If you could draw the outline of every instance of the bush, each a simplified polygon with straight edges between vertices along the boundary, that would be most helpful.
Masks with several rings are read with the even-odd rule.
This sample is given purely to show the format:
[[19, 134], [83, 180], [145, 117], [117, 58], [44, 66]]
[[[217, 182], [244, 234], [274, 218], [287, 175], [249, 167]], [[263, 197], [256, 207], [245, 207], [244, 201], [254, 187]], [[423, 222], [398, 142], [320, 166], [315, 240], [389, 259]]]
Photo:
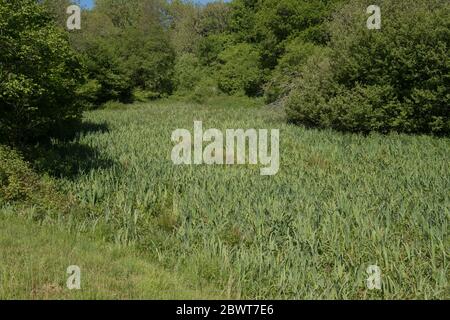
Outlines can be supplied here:
[[190, 100], [191, 100], [197, 103], [205, 103], [209, 98], [217, 96], [219, 92], [216, 81], [215, 80], [211, 78], [205, 77], [198, 82], [190, 96]]
[[225, 33], [223, 34], [214, 34], [204, 37], [200, 38], [197, 48], [197, 54], [202, 65], [213, 66], [217, 64], [220, 53], [231, 46], [235, 44], [233, 36]]
[[218, 83], [219, 89], [228, 94], [245, 94], [249, 96], [256, 96], [261, 92], [261, 88], [264, 78], [260, 62], [260, 57], [258, 52], [252, 45], [246, 44], [238, 44], [227, 49], [219, 55], [219, 60], [221, 64], [218, 71]]
[[420, 0], [413, 3], [405, 0], [395, 2], [385, 1], [380, 2], [383, 17], [381, 30], [368, 30], [365, 23], [367, 18], [365, 10], [370, 2], [358, 1], [344, 7], [336, 16], [331, 25], [331, 52], [329, 58], [310, 61], [296, 87], [286, 104], [290, 121], [344, 130], [364, 132], [377, 131], [383, 132], [394, 131], [412, 133], [423, 133], [446, 134], [450, 133], [450, 60], [448, 53], [450, 46], [450, 5], [447, 1], [435, 0]]
[[76, 90], [83, 77], [83, 69], [77, 56], [71, 48], [65, 34], [51, 21], [43, 7], [33, 0], [13, 1], [0, 0], [0, 66], [0, 134], [3, 140], [9, 143], [24, 142], [46, 136], [51, 128], [66, 121], [73, 121], [81, 116], [81, 106], [77, 102]]
[[293, 79], [299, 78], [302, 68], [306, 63], [309, 57], [327, 49], [310, 43], [304, 43], [302, 39], [296, 38], [287, 45], [285, 54], [280, 58], [277, 66], [272, 73], [270, 80], [265, 86], [264, 89], [265, 99], [267, 103], [271, 103], [281, 99], [289, 94], [292, 88]]
[[38, 183], [38, 176], [31, 170], [29, 166], [18, 153], [7, 147], [0, 145], [0, 203], [11, 201], [24, 200], [28, 198], [36, 188]]
[[125, 66], [130, 73], [132, 86], [149, 92], [153, 92], [157, 97], [161, 97], [172, 92], [172, 83], [173, 71], [175, 60], [175, 53], [171, 47], [169, 42], [163, 31], [158, 29], [147, 32], [131, 29], [126, 29], [122, 37], [127, 40], [116, 40], [118, 45], [120, 44], [121, 48], [117, 48], [117, 51], [121, 52], [121, 59], [125, 59]]
[[87, 82], [78, 88], [77, 94], [80, 98], [83, 105], [85, 109], [89, 110], [94, 108], [98, 99], [98, 97], [102, 89], [102, 86], [98, 80], [91, 79], [87, 81], [85, 81]]
[[192, 91], [205, 75], [205, 72], [200, 64], [199, 60], [194, 54], [186, 53], [178, 57], [174, 69], [174, 82], [175, 90], [179, 93], [188, 93]]
[[[70, 195], [62, 193], [57, 186], [57, 183], [47, 175], [42, 175], [34, 170], [35, 160], [33, 158], [33, 165], [24, 159], [22, 154], [11, 148], [0, 144], [0, 206], [11, 205], [15, 213], [20, 214], [26, 211], [33, 219], [42, 221], [47, 220], [59, 221], [70, 212], [82, 213], [83, 212], [76, 200]], [[23, 154], [28, 154], [25, 150]]]
[[[85, 22], [86, 28], [82, 31], [88, 33], [86, 37], [76, 40], [82, 44], [78, 44], [79, 48], [83, 55], [88, 72], [91, 85], [95, 83], [99, 84], [99, 88], [93, 92], [89, 93], [87, 100], [93, 99], [92, 103], [95, 105], [100, 105], [110, 100], [119, 100], [125, 102], [131, 102], [133, 86], [131, 78], [132, 73], [120, 55], [119, 51], [115, 47], [113, 38], [116, 37], [113, 30], [108, 30], [113, 27], [108, 24], [108, 20], [105, 17], [105, 32], [109, 35], [101, 37], [94, 33], [90, 34], [89, 25], [95, 16], [89, 19]], [[98, 17], [99, 21], [102, 18]]]
[[285, 102], [287, 116], [290, 121], [303, 124], [309, 126], [313, 126], [326, 127], [330, 125], [329, 121], [329, 115], [330, 109], [327, 103], [334, 92], [337, 91], [336, 85], [333, 81], [329, 57], [325, 54], [311, 56], [305, 65], [302, 69], [302, 76], [295, 81], [294, 88], [290, 93]]

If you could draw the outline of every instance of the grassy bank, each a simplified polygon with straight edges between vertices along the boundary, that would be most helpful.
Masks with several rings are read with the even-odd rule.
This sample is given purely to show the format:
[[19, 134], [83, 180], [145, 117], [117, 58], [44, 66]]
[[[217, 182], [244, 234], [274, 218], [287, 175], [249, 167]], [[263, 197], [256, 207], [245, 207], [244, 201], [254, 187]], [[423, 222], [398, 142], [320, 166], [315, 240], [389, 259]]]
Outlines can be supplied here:
[[[7, 210], [3, 210], [0, 214], [0, 299], [208, 299], [221, 297], [221, 293], [206, 289], [196, 288], [195, 284], [189, 284], [177, 275], [166, 271], [141, 256], [132, 248], [109, 244], [81, 235], [77, 235], [53, 226], [43, 226], [16, 216]], [[71, 274], [66, 274], [67, 268], [72, 265], [80, 266], [81, 276], [81, 290], [68, 290], [66, 283]]]

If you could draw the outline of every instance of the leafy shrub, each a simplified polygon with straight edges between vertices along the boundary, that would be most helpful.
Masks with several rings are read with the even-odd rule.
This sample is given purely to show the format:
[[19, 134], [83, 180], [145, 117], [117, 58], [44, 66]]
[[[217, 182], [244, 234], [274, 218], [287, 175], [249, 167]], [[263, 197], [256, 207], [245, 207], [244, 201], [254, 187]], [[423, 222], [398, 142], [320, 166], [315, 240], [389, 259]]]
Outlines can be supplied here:
[[205, 72], [200, 64], [199, 60], [193, 53], [187, 53], [180, 56], [177, 60], [174, 69], [174, 84], [175, 90], [179, 93], [184, 93], [191, 92], [200, 81], [205, 75]]
[[343, 90], [333, 97], [328, 101], [330, 108], [329, 121], [328, 126], [333, 126], [337, 129], [341, 130], [358, 131], [377, 131], [386, 132], [393, 129], [400, 131], [403, 125], [408, 125], [408, 119], [403, 107], [393, 92], [393, 88], [389, 85], [377, 85], [363, 86], [356, 84], [354, 88]]
[[98, 80], [93, 79], [89, 79], [88, 81], [78, 88], [77, 94], [80, 98], [81, 99], [81, 103], [84, 105], [85, 109], [92, 109], [94, 108], [101, 90], [102, 86]]
[[9, 143], [22, 142], [46, 136], [51, 128], [66, 121], [73, 121], [81, 116], [81, 106], [77, 102], [76, 90], [83, 77], [83, 69], [79, 59], [71, 48], [65, 35], [50, 19], [43, 7], [33, 0], [13, 1], [0, 0], [0, 75], [0, 136]]
[[229, 23], [231, 16], [231, 8], [228, 3], [216, 1], [207, 4], [200, 9], [198, 22], [196, 28], [197, 26], [197, 32], [202, 35], [222, 34], [228, 29]]
[[316, 1], [294, 0], [267, 0], [260, 3], [261, 7], [256, 16], [256, 27], [259, 40], [259, 44], [265, 67], [272, 68], [276, 66], [279, 57], [283, 54], [286, 42], [289, 38], [297, 35], [301, 35], [303, 40], [307, 42], [313, 41], [321, 37], [318, 36], [319, 30], [323, 32], [322, 23], [329, 14], [329, 9], [333, 1]]
[[230, 27], [239, 40], [254, 44], [258, 47], [262, 60], [263, 67], [271, 70], [275, 68], [279, 59], [284, 53], [285, 47], [289, 40], [300, 36], [304, 42], [308, 42], [320, 45], [325, 45], [328, 40], [328, 31], [326, 30], [324, 22], [329, 18], [334, 9], [335, 5], [345, 0], [332, 0], [322, 1], [300, 0], [268, 0], [260, 1], [234, 0], [232, 3], [233, 10], [231, 16]]
[[450, 45], [450, 2], [438, 0], [420, 0], [413, 3], [405, 0], [394, 2], [386, 1], [380, 2], [383, 15], [382, 30], [368, 30], [365, 23], [367, 18], [365, 11], [369, 2], [365, 1], [357, 1], [343, 7], [331, 24], [331, 52], [329, 58], [310, 61], [297, 85], [286, 103], [290, 120], [296, 122], [351, 131], [370, 132], [368, 131], [446, 134], [450, 132], [450, 59], [448, 53]]
[[205, 77], [200, 80], [194, 88], [193, 92], [190, 96], [190, 100], [191, 100], [197, 103], [205, 103], [209, 98], [217, 96], [219, 92], [216, 81], [215, 80], [211, 78]]
[[214, 34], [203, 37], [200, 39], [197, 48], [197, 54], [199, 58], [201, 64], [209, 66], [215, 66], [218, 62], [219, 54], [229, 47], [235, 44], [234, 36], [225, 33], [223, 34]]
[[321, 50], [326, 50], [325, 48], [317, 46], [311, 43], [305, 43], [301, 38], [296, 38], [287, 45], [285, 54], [280, 58], [277, 66], [272, 73], [270, 80], [265, 86], [264, 89], [265, 98], [266, 102], [271, 103], [276, 101], [288, 95], [292, 87], [293, 80], [300, 76], [302, 68], [309, 58]]
[[[84, 38], [77, 41], [82, 44], [77, 44], [84, 57], [88, 72], [90, 81], [96, 81], [100, 86], [93, 97], [95, 105], [99, 105], [110, 100], [131, 101], [133, 87], [131, 79], [131, 72], [117, 50], [114, 45], [114, 30], [109, 30], [110, 26], [105, 18], [105, 36], [97, 36], [95, 33], [89, 34]], [[86, 26], [83, 32], [89, 32], [89, 23], [93, 20], [88, 19], [85, 23]]]
[[163, 96], [172, 92], [172, 76], [175, 60], [175, 54], [162, 30], [155, 27], [155, 30], [147, 31], [142, 31], [139, 29], [130, 28], [125, 30], [121, 36], [122, 41], [116, 40], [120, 47], [116, 50], [121, 52], [120, 56], [124, 61], [125, 68], [130, 72], [131, 83], [134, 88], [138, 88], [150, 92], [159, 97]]
[[18, 153], [7, 147], [0, 145], [0, 202], [5, 201], [5, 202], [10, 201], [23, 200], [30, 196], [30, 195], [36, 187], [38, 180], [37, 175], [31, 170], [29, 166]]
[[[17, 214], [22, 214], [26, 213], [31, 219], [42, 221], [56, 221], [60, 222], [62, 217], [67, 217], [70, 211], [72, 219], [74, 217], [73, 213], [76, 213], [78, 217], [89, 212], [92, 212], [92, 208], [86, 209], [82, 208], [75, 198], [68, 194], [63, 194], [58, 188], [56, 183], [50, 176], [38, 174], [35, 170], [35, 159], [32, 160], [33, 165], [24, 159], [22, 154], [11, 148], [0, 144], [0, 206], [7, 204], [12, 205], [13, 211]], [[27, 152], [34, 148], [28, 145], [24, 154], [30, 155]]]
[[221, 64], [218, 73], [218, 83], [219, 89], [228, 94], [245, 94], [249, 96], [255, 96], [261, 92], [261, 88], [264, 78], [260, 62], [260, 57], [258, 51], [251, 45], [243, 43], [231, 47], [222, 52], [219, 56], [219, 60]]
[[337, 89], [335, 84], [332, 79], [332, 73], [329, 56], [323, 54], [321, 55], [315, 55], [309, 58], [308, 61], [302, 69], [302, 76], [295, 81], [294, 88], [285, 101], [286, 112], [289, 120], [293, 122], [300, 123], [309, 126], [320, 126], [325, 127], [331, 123], [328, 122], [330, 109], [327, 103], [332, 95]]

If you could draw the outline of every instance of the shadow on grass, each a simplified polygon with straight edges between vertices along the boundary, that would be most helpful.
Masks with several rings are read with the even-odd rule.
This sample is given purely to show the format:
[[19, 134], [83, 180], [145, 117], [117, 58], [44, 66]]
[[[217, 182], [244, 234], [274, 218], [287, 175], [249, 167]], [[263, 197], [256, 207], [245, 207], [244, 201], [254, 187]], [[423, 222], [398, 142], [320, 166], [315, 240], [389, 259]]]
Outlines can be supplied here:
[[23, 155], [33, 166], [38, 172], [45, 173], [57, 178], [66, 178], [73, 179], [80, 175], [94, 170], [110, 168], [116, 163], [113, 160], [103, 154], [95, 148], [88, 145], [79, 143], [77, 138], [81, 135], [92, 133], [108, 133], [109, 129], [106, 123], [83, 122], [77, 125], [77, 127], [71, 128], [57, 138], [47, 139], [31, 145], [23, 146], [21, 149]]
[[80, 124], [79, 128], [78, 133], [84, 133], [82, 134], [93, 133], [105, 133], [109, 132], [109, 127], [106, 122], [98, 123], [96, 123], [88, 121], [84, 121]]
[[94, 133], [107, 133], [110, 131], [107, 123], [105, 122], [98, 123], [89, 121], [84, 121], [80, 122], [76, 121], [74, 122], [68, 122], [64, 124], [54, 128], [50, 134], [51, 136], [56, 138], [61, 141], [71, 141], [77, 138], [81, 135], [84, 135]]

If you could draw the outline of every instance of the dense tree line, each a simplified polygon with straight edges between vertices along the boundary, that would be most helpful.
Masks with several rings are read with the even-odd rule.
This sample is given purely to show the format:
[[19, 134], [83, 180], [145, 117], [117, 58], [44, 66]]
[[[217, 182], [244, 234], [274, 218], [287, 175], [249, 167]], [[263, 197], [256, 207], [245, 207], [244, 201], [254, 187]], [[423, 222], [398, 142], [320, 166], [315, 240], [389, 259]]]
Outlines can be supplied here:
[[329, 53], [312, 56], [303, 69], [301, 77], [297, 78], [295, 87], [288, 98], [286, 104], [289, 117], [292, 122], [353, 132], [390, 132], [425, 133], [446, 134], [450, 133], [450, 2], [441, 0], [391, 1], [378, 1], [383, 11], [381, 30], [368, 30], [365, 25], [367, 17], [364, 10], [369, 1], [355, 0], [340, 8], [336, 13], [329, 27], [330, 32]]
[[0, 0], [0, 131], [4, 140], [15, 141], [47, 135], [66, 122], [79, 120], [82, 110], [98, 107], [108, 101], [133, 102], [175, 95], [203, 103], [207, 97], [221, 94], [230, 95], [264, 96], [267, 103], [277, 103], [286, 108], [289, 120], [295, 123], [357, 132], [392, 131], [442, 134], [450, 131], [449, 111], [450, 65], [449, 51], [450, 41], [450, 4], [444, 0], [393, 1], [377, 0], [383, 12], [383, 26], [381, 30], [368, 30], [366, 9], [370, 1], [360, 0], [234, 0], [230, 2], [219, 1], [203, 5], [181, 0], [97, 0], [93, 10], [82, 10], [82, 29], [68, 32], [65, 28], [69, 0]]

